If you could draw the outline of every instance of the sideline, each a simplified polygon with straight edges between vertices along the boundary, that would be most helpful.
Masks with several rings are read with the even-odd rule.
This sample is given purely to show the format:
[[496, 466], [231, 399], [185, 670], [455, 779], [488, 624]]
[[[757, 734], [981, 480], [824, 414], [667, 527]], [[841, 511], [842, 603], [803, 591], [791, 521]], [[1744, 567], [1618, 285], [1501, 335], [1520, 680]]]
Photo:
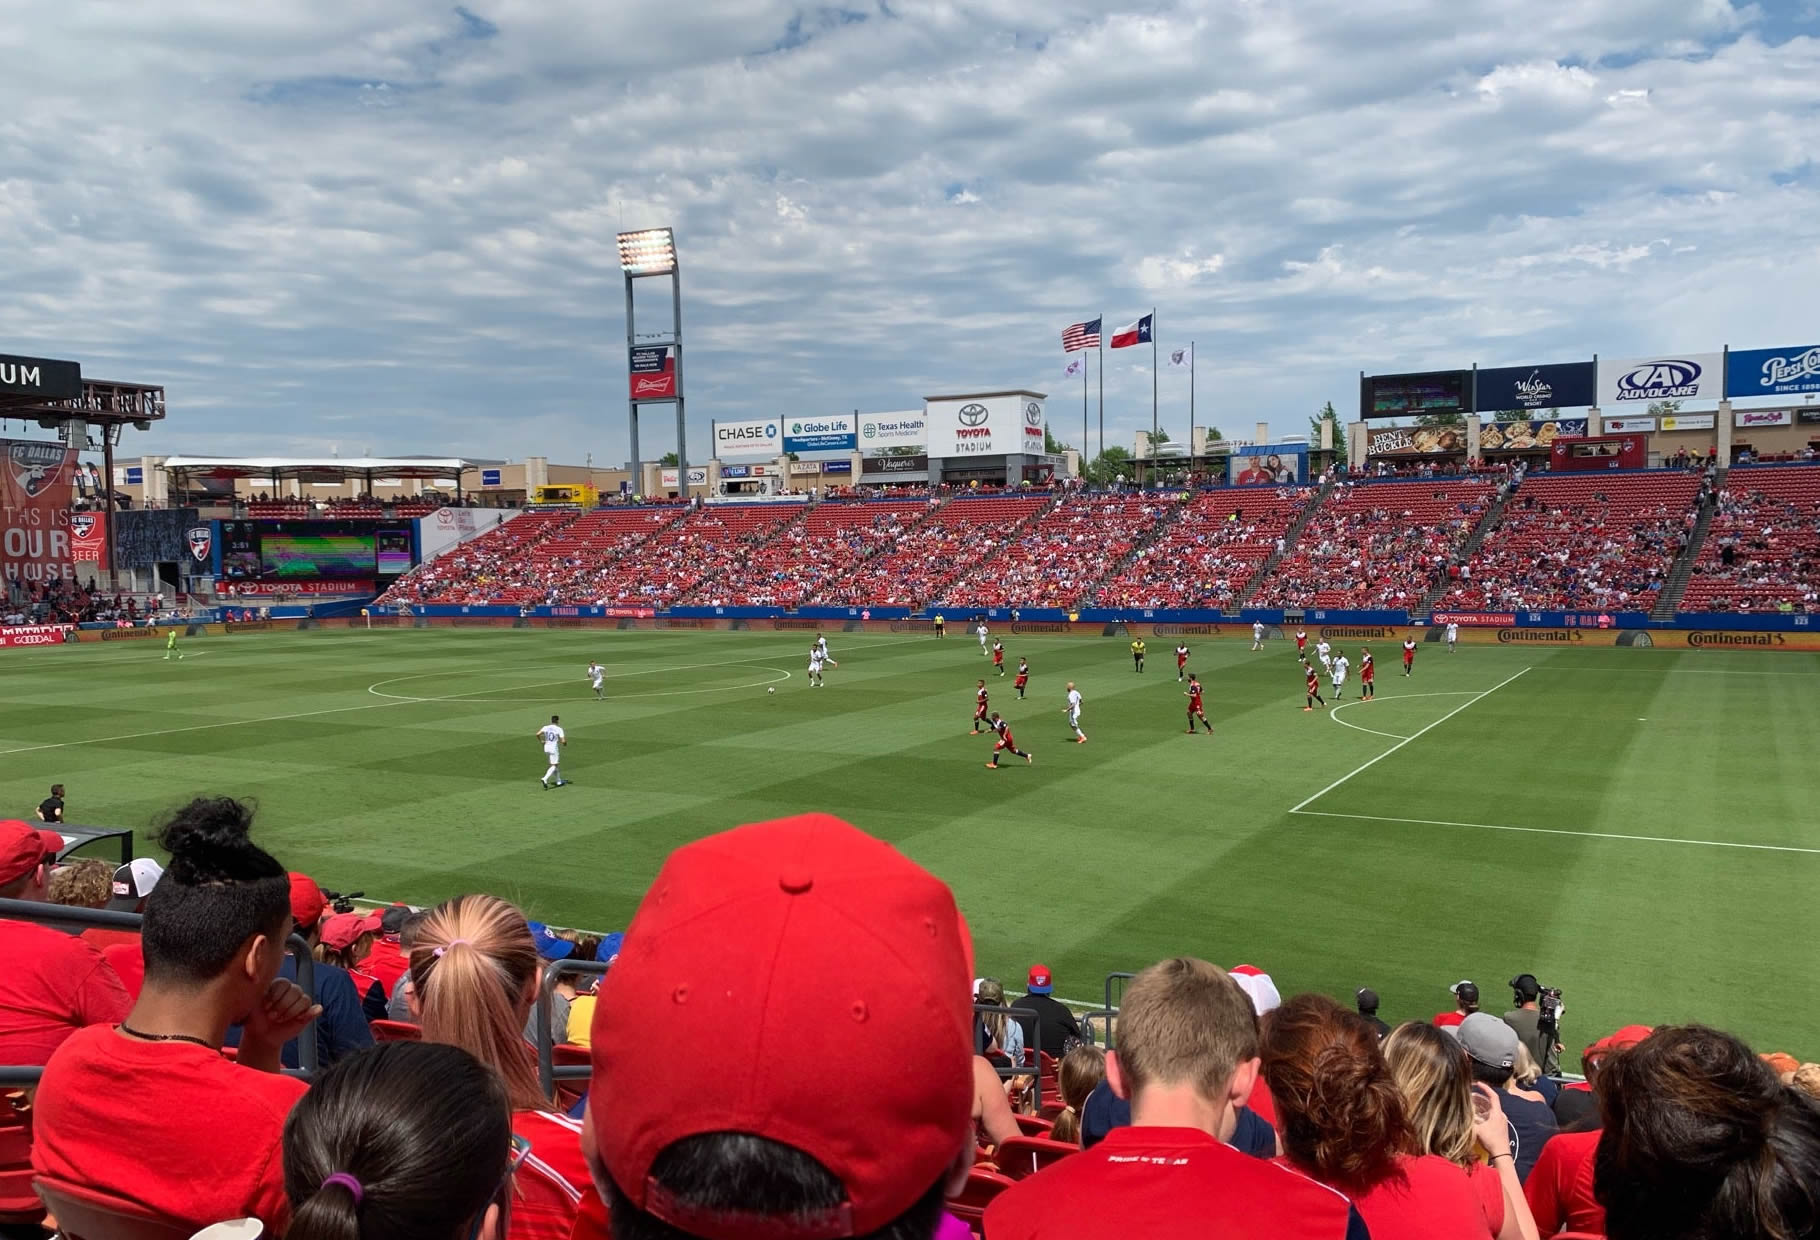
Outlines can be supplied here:
[[1820, 847], [1808, 847], [1741, 842], [1691, 839], [1577, 830], [1406, 818], [1376, 815], [1298, 809], [1288, 811], [1293, 814], [1368, 821], [1437, 826], [1559, 836], [1787, 853], [1820, 856]]

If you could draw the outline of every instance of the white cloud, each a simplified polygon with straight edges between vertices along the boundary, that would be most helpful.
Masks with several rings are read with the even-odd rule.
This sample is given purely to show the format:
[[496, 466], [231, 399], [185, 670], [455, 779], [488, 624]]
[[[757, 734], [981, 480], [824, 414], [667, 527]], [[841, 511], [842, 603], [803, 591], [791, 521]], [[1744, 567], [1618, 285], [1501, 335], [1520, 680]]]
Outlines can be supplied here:
[[[1592, 0], [1576, 5], [1513, 6], [1495, 1], [1163, 0], [1126, 13], [1083, 0], [852, 0], [839, 11], [780, 0], [692, 0], [632, 29], [583, 0], [502, 0], [457, 11], [440, 0], [169, 0], [156, 6], [74, 0], [22, 9], [0, 26], [12, 103], [0, 116], [0, 250], [9, 256], [0, 348], [81, 358], [90, 372], [168, 384], [171, 424], [127, 446], [241, 451], [325, 440], [334, 417], [354, 417], [377, 450], [616, 459], [624, 454], [622, 292], [611, 235], [622, 226], [675, 225], [682, 257], [690, 407], [701, 453], [707, 420], [811, 408], [897, 407], [936, 387], [1041, 383], [1056, 373], [1060, 327], [1097, 311], [1120, 323], [1157, 304], [1167, 347], [1198, 338], [1204, 397], [1291, 432], [1325, 399], [1346, 407], [1358, 371], [1464, 363], [1498, 364], [1783, 338], [1803, 311], [1794, 293], [1819, 279], [1820, 42], [1726, 0]], [[1108, 368], [1108, 426], [1121, 440], [1149, 419], [1149, 375]], [[1185, 423], [1186, 386], [1163, 374], [1164, 419]]]

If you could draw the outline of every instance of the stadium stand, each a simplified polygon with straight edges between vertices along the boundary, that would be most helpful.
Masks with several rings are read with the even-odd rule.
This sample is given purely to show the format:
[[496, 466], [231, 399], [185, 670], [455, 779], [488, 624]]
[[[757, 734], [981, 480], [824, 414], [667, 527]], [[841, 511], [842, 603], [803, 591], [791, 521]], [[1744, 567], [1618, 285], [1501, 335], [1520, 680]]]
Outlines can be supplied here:
[[1651, 471], [1646, 473], [1533, 475], [1525, 478], [1481, 544], [1465, 563], [1448, 568], [1451, 583], [1435, 606], [1453, 610], [1647, 610], [1696, 524], [1699, 476], [1679, 471]]
[[413, 569], [398, 581], [379, 600], [380, 606], [399, 603], [486, 603], [495, 591], [512, 588], [505, 583], [520, 570], [520, 559], [578, 519], [579, 513], [571, 509], [542, 509], [523, 512], [493, 530]]
[[1475, 530], [1497, 490], [1490, 478], [1457, 477], [1411, 482], [1344, 483], [1337, 487], [1304, 527], [1289, 555], [1248, 601], [1257, 607], [1402, 608], [1414, 606], [1439, 578], [1449, 560]]
[[740, 575], [753, 552], [800, 518], [807, 507], [799, 502], [744, 505], [721, 505], [688, 511], [682, 520], [666, 525], [600, 568], [589, 602], [607, 605], [669, 607], [701, 583], [729, 574]]
[[1226, 607], [1243, 592], [1261, 565], [1274, 553], [1316, 492], [1310, 488], [1235, 488], [1201, 493], [1192, 499], [1155, 541], [1143, 548], [1112, 580], [1099, 587], [1095, 601], [1100, 606], [1124, 608], [1177, 607]]
[[1009, 605], [1066, 608], [1076, 605], [1108, 568], [1121, 562], [1144, 535], [1173, 513], [1178, 502], [1158, 496], [1079, 495], [1061, 501], [995, 557], [983, 561], [975, 571], [944, 590], [942, 600], [945, 605], [962, 608]]
[[962, 573], [1006, 544], [1015, 530], [1049, 505], [1049, 495], [954, 499], [929, 514], [920, 524], [907, 528], [892, 546], [857, 564], [843, 575], [826, 581], [814, 601], [831, 605], [874, 605], [917, 606], [940, 599], [945, 588]]
[[1716, 497], [1714, 515], [1679, 608], [1684, 611], [1727, 611], [1820, 610], [1820, 467], [1810, 465], [1734, 467]]
[[795, 607], [807, 601], [820, 601], [828, 583], [894, 544], [928, 515], [931, 503], [925, 498], [903, 500], [836, 502], [815, 505], [801, 522], [787, 524], [767, 541], [752, 548], [743, 572], [724, 575], [698, 589], [690, 601], [714, 605]]

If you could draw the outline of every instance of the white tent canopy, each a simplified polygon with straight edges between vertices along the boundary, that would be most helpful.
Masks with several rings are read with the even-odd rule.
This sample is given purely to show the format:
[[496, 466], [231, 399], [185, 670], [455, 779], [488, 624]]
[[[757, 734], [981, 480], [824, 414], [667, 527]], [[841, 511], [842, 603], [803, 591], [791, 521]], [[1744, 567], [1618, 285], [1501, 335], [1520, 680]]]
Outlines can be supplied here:
[[416, 457], [394, 458], [330, 458], [170, 456], [161, 463], [166, 472], [200, 474], [217, 478], [286, 477], [308, 481], [321, 479], [344, 480], [370, 476], [392, 478], [458, 478], [471, 465], [463, 459]]

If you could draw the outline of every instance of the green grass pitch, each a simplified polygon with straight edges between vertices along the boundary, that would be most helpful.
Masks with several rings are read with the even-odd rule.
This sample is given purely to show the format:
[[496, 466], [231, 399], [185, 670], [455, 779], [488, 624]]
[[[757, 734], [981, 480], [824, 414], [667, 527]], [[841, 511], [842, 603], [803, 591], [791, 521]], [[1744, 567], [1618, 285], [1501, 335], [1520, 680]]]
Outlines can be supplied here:
[[[1194, 643], [1217, 736], [1184, 735], [1185, 703], [1163, 640], [1137, 676], [1122, 640], [1007, 636], [1008, 669], [1024, 654], [1034, 666], [1029, 700], [1020, 702], [969, 638], [829, 633], [838, 667], [821, 690], [805, 685], [808, 634], [432, 630], [306, 633], [186, 639], [182, 663], [163, 661], [162, 642], [6, 652], [0, 663], [0, 807], [25, 817], [54, 781], [68, 784], [71, 820], [144, 828], [159, 811], [203, 791], [257, 799], [260, 842], [328, 887], [426, 903], [479, 887], [519, 900], [535, 918], [596, 929], [622, 928], [664, 856], [680, 843], [734, 824], [810, 810], [828, 810], [892, 841], [951, 883], [976, 935], [979, 969], [1017, 986], [1032, 960], [1055, 969], [1058, 996], [1097, 1000], [1103, 975], [1180, 952], [1266, 968], [1284, 991], [1377, 988], [1392, 1022], [1448, 1008], [1448, 985], [1468, 976], [1499, 1006], [1507, 978], [1526, 970], [1565, 990], [1567, 1067], [1586, 1042], [1622, 1023], [1702, 1019], [1737, 1030], [1761, 1048], [1813, 1049], [1814, 1004], [1802, 983], [1820, 937], [1819, 656], [1730, 652], [1422, 647], [1413, 678], [1402, 677], [1394, 642], [1378, 647], [1380, 700], [1339, 710], [1306, 714], [1291, 645], [1220, 639]], [[987, 772], [989, 738], [966, 735], [978, 676], [1036, 761]], [[564, 788], [543, 792], [536, 729], [555, 711], [568, 731]], [[1083, 690], [1088, 745], [1072, 745], [1061, 707], [1067, 679]], [[606, 664], [608, 701], [595, 701], [583, 674], [590, 657]]]

